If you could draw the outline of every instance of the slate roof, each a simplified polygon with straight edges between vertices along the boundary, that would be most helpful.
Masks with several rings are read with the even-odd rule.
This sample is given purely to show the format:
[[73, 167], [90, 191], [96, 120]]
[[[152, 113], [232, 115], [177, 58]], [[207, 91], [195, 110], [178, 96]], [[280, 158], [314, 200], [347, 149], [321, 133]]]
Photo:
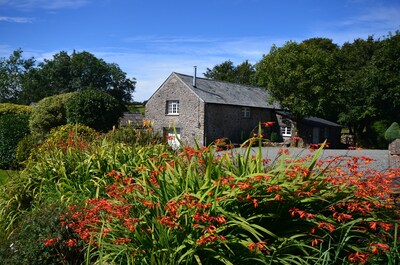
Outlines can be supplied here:
[[[303, 118], [302, 123], [307, 125], [314, 126], [321, 126], [338, 127], [342, 127], [342, 126], [336, 123], [321, 118], [310, 116]], [[292, 119], [292, 115], [290, 113], [283, 111], [276, 111], [276, 113], [286, 117]]]
[[231, 105], [237, 105], [242, 106], [263, 108], [280, 109], [279, 103], [269, 103], [270, 95], [266, 90], [262, 88], [231, 83], [196, 77], [196, 87], [193, 87], [193, 77], [191, 76], [173, 72], [182, 82], [183, 82], [197, 95], [205, 102], [209, 103]]
[[129, 124], [133, 126], [138, 126], [138, 127], [142, 126], [144, 117], [144, 115], [138, 112], [124, 112], [122, 117], [121, 118], [120, 123], [122, 126], [126, 126]]

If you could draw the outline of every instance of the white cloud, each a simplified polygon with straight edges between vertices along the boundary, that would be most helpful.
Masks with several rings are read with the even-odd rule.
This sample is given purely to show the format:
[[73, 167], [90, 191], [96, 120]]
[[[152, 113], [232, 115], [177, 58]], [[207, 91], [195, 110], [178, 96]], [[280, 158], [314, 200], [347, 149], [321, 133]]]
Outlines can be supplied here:
[[34, 19], [33, 18], [25, 17], [12, 17], [4, 16], [0, 16], [0, 22], [18, 23], [32, 23]]
[[41, 9], [54, 10], [68, 8], [77, 8], [81, 7], [85, 5], [90, 1], [86, 0], [11, 0], [0, 0], [0, 6], [10, 6], [19, 9], [24, 10]]
[[318, 29], [315, 30], [314, 35], [321, 37], [328, 37], [333, 39], [335, 43], [342, 44], [345, 42], [351, 42], [355, 39], [360, 38], [365, 39], [369, 36], [373, 35], [376, 39], [388, 35], [389, 32], [394, 32], [400, 29], [400, 5], [384, 6], [372, 6], [368, 5], [363, 8], [359, 15], [351, 16], [346, 19], [339, 21], [333, 21], [326, 23], [321, 23]]

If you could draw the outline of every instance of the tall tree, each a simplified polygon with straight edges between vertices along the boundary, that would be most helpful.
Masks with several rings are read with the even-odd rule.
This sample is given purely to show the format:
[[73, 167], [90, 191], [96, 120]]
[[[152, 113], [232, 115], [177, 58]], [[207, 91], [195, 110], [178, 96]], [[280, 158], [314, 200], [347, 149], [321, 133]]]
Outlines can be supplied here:
[[132, 94], [134, 91], [136, 82], [135, 78], [128, 78], [125, 72], [123, 72], [117, 64], [110, 64], [88, 52], [74, 52], [70, 55], [66, 52], [62, 51], [49, 59], [39, 64], [38, 68], [28, 74], [28, 81], [24, 90], [23, 97], [25, 102], [35, 102], [45, 97], [58, 94], [89, 89], [95, 89], [107, 92], [121, 101], [128, 102], [132, 100]]
[[246, 60], [242, 63], [236, 66], [235, 71], [235, 82], [239, 84], [248, 85], [253, 85], [254, 83], [254, 79], [255, 69], [254, 65], [253, 65]]
[[24, 59], [22, 56], [23, 50], [19, 49], [13, 52], [8, 58], [0, 58], [0, 103], [8, 102], [15, 103], [19, 103], [19, 98], [24, 86], [26, 79], [26, 74], [34, 68], [35, 62], [34, 58]]
[[372, 59], [379, 43], [370, 36], [367, 40], [357, 39], [351, 43], [347, 42], [342, 46], [339, 54], [341, 69], [341, 74], [343, 77], [342, 87], [344, 92], [340, 95], [343, 101], [338, 120], [341, 124], [348, 126], [351, 134], [355, 136], [358, 143], [362, 139], [362, 135], [366, 128], [370, 128], [373, 120], [379, 115], [380, 110], [376, 103], [379, 89], [377, 90], [373, 75], [375, 68], [372, 64]]
[[248, 85], [253, 84], [253, 77], [255, 73], [255, 67], [251, 64], [247, 60], [239, 65], [235, 66], [232, 61], [229, 60], [214, 66], [212, 69], [208, 68], [204, 76], [215, 80], [230, 82], [239, 84]]
[[214, 66], [212, 69], [208, 68], [204, 74], [205, 77], [216, 80], [230, 82], [234, 82], [235, 78], [235, 68], [232, 61], [228, 60], [220, 64]]
[[329, 39], [319, 38], [306, 40], [299, 44], [292, 41], [287, 42], [285, 45], [279, 48], [274, 45], [271, 49], [269, 54], [265, 55], [256, 65], [256, 74], [257, 84], [264, 87], [270, 92], [273, 99], [279, 101], [282, 107], [290, 111], [296, 120], [301, 120], [303, 117], [311, 115], [324, 117], [330, 119], [334, 119], [336, 115], [333, 106], [337, 103], [335, 99], [337, 94], [340, 89], [339, 84], [337, 53], [339, 47]]

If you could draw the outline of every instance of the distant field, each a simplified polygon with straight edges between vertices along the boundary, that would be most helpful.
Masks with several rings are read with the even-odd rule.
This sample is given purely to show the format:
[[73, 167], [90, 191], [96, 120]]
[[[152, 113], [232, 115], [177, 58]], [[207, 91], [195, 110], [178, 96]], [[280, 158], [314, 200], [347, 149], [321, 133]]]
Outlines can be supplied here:
[[10, 176], [14, 174], [16, 173], [14, 171], [4, 170], [0, 170], [0, 185], [5, 184], [9, 177]]
[[139, 112], [143, 114], [144, 114], [145, 110], [145, 106], [142, 104], [131, 104], [127, 106], [129, 111], [134, 112]]

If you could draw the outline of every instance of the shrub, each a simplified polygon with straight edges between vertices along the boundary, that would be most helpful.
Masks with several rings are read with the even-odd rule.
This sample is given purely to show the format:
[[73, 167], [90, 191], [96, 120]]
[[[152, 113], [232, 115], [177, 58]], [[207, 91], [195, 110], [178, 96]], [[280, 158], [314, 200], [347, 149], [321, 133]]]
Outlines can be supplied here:
[[382, 149], [387, 148], [387, 142], [385, 138], [385, 133], [390, 124], [391, 123], [387, 120], [381, 120], [374, 122], [371, 127], [372, 131], [370, 134], [371, 142], [373, 142], [373, 147], [376, 148]]
[[271, 132], [271, 142], [278, 142], [280, 141], [280, 137], [278, 133], [276, 132]]
[[144, 125], [140, 128], [136, 128], [129, 124], [125, 127], [121, 127], [116, 130], [109, 131], [106, 136], [108, 140], [114, 143], [123, 143], [129, 145], [138, 145], [142, 146], [158, 144], [166, 142], [164, 137], [160, 136], [159, 134], [154, 132], [153, 129], [148, 121], [144, 121]]
[[47, 142], [59, 142], [60, 144], [65, 142], [74, 140], [74, 138], [80, 138], [81, 140], [90, 141], [96, 138], [97, 134], [97, 132], [93, 129], [87, 126], [82, 124], [77, 123], [75, 124], [68, 124], [59, 126], [52, 129], [51, 130], [46, 139]]
[[34, 150], [38, 145], [38, 140], [30, 134], [29, 134], [25, 136], [18, 142], [16, 149], [16, 161], [21, 165], [26, 161], [27, 161], [31, 154], [32, 150]]
[[9, 103], [0, 103], [0, 116], [7, 114], [30, 114], [32, 110], [32, 108], [31, 106], [21, 105]]
[[110, 95], [104, 92], [97, 90], [85, 90], [71, 97], [67, 104], [67, 119], [69, 123], [80, 123], [88, 126], [98, 131], [109, 131], [113, 126], [118, 124], [119, 119], [123, 113], [123, 109], [120, 103]]
[[397, 122], [393, 122], [386, 131], [384, 136], [385, 138], [389, 143], [397, 139], [400, 139], [400, 127], [398, 123]]
[[6, 169], [13, 168], [17, 167], [16, 154], [16, 150], [18, 142], [26, 135], [29, 133], [29, 129], [28, 124], [29, 116], [26, 114], [6, 114], [0, 116], [0, 168]]
[[[31, 212], [25, 213], [18, 224], [14, 232], [7, 239], [0, 242], [0, 258], [3, 264], [25, 265], [26, 264], [81, 264], [83, 260], [83, 256], [78, 249], [75, 243], [74, 235], [69, 233], [67, 229], [58, 225], [60, 221], [60, 216], [68, 209], [63, 205], [58, 205], [55, 203], [41, 205]], [[47, 241], [47, 238], [58, 238], [53, 242]], [[52, 244], [52, 249], [46, 246]]]
[[31, 116], [29, 122], [29, 127], [34, 137], [44, 138], [47, 133], [53, 128], [67, 123], [66, 114], [66, 103], [76, 92], [71, 93], [63, 94], [47, 97], [38, 102], [36, 106], [33, 108]]

